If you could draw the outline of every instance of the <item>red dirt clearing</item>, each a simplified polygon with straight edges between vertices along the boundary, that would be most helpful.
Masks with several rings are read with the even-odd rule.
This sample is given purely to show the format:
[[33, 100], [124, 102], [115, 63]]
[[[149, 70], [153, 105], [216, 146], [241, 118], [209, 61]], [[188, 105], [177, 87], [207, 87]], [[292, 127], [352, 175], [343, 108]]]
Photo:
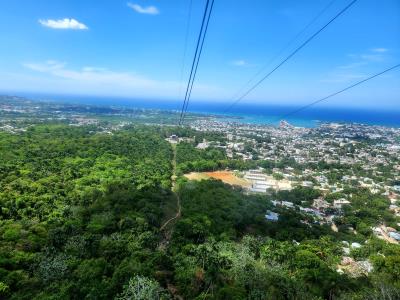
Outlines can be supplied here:
[[216, 171], [214, 172], [206, 172], [205, 174], [213, 178], [218, 179], [222, 181], [231, 185], [236, 185], [244, 187], [250, 187], [251, 183], [244, 179], [236, 176], [233, 172], [229, 171]]

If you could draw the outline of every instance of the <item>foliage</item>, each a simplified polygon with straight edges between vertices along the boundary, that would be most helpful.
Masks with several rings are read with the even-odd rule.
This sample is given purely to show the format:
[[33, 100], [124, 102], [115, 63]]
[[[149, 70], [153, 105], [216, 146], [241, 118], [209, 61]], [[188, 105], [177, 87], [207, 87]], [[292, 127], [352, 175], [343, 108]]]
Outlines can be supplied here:
[[321, 192], [317, 190], [311, 188], [305, 187], [297, 187], [290, 191], [285, 190], [281, 191], [278, 192], [276, 196], [278, 200], [283, 201], [288, 201], [293, 203], [299, 205], [309, 206], [312, 202], [312, 201], [320, 196], [321, 196]]
[[[370, 227], [380, 222], [395, 222], [388, 210], [389, 203], [385, 198], [362, 189], [345, 190], [340, 194], [331, 194], [330, 201], [352, 194], [350, 206], [343, 209], [337, 220], [339, 226], [352, 226], [357, 230], [360, 241], [368, 239], [359, 250], [350, 252], [355, 259], [372, 261], [374, 268], [370, 276], [356, 279], [337, 272], [336, 268], [343, 254], [342, 239], [349, 236], [342, 232], [335, 233], [326, 225], [314, 224], [314, 219], [298, 211], [273, 206], [271, 200], [284, 200], [307, 206], [321, 193], [313, 189], [301, 187], [271, 195], [251, 195], [216, 180], [195, 182], [179, 177], [172, 193], [171, 178], [173, 174], [173, 148], [163, 139], [174, 133], [184, 137], [197, 137], [193, 143], [179, 143], [176, 150], [178, 172], [231, 168], [241, 170], [263, 165], [270, 174], [274, 167], [290, 166], [300, 168], [292, 159], [286, 158], [279, 162], [244, 161], [227, 158], [219, 148], [196, 149], [195, 145], [204, 138], [225, 143], [225, 138], [219, 134], [199, 134], [187, 128], [132, 126], [107, 134], [100, 132], [97, 126], [76, 127], [59, 124], [40, 124], [18, 134], [0, 133], [0, 298], [9, 299], [253, 299], [396, 299], [400, 285], [400, 251], [398, 246], [370, 237]], [[165, 209], [179, 197], [182, 211], [166, 231], [159, 231], [162, 224], [167, 218]], [[272, 209], [280, 214], [277, 223], [265, 220], [265, 212]], [[316, 167], [322, 170], [334, 167], [320, 162]]]
[[167, 299], [166, 296], [162, 296], [162, 290], [157, 281], [146, 277], [137, 275], [129, 280], [129, 284], [124, 287], [124, 291], [120, 296], [115, 299], [119, 300], [150, 300]]

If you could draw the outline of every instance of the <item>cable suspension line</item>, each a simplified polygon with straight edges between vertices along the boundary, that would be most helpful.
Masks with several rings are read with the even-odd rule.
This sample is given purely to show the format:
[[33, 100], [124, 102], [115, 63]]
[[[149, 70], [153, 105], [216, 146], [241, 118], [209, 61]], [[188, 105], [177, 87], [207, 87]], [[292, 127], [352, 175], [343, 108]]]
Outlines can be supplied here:
[[187, 54], [187, 48], [188, 40], [190, 25], [191, 21], [192, 9], [193, 0], [190, 0], [189, 4], [187, 20], [185, 33], [184, 44], [184, 48], [182, 61], [180, 73], [180, 81], [181, 83], [179, 91], [179, 97], [181, 97], [183, 86], [183, 75], [185, 67], [186, 58]]
[[330, 20], [330, 21], [323, 26], [317, 31], [298, 47], [292, 52], [275, 67], [268, 73], [262, 78], [258, 81], [249, 89], [236, 100], [229, 106], [227, 108], [224, 112], [228, 111], [239, 102], [248, 95], [255, 89], [271, 75], [289, 60], [297, 53], [309, 43], [325, 29], [334, 21], [346, 11], [354, 4], [359, 0], [353, 0]]
[[399, 67], [400, 67], [400, 64], [397, 64], [381, 72], [375, 74], [369, 77], [349, 86], [343, 89], [329, 95], [320, 99], [310, 103], [281, 116], [276, 120], [281, 120], [297, 113], [326, 100], [353, 88], [370, 80], [377, 77], [382, 75]]
[[320, 18], [337, 0], [332, 0], [300, 31], [287, 42], [266, 64], [246, 82], [231, 98], [232, 102], [233, 101], [239, 97], [250, 84], [256, 80], [258, 76], [262, 74], [268, 67], [288, 49], [300, 36]]
[[187, 85], [183, 104], [181, 110], [179, 121], [179, 125], [182, 125], [186, 110], [187, 110], [188, 103], [190, 99], [191, 93], [196, 75], [199, 62], [203, 47], [206, 34], [207, 33], [208, 25], [212, 11], [214, 0], [211, 0], [211, 6], [210, 4], [210, 0], [207, 0], [205, 8], [203, 15], [202, 22], [199, 34], [197, 41], [195, 53], [192, 63], [189, 79]]

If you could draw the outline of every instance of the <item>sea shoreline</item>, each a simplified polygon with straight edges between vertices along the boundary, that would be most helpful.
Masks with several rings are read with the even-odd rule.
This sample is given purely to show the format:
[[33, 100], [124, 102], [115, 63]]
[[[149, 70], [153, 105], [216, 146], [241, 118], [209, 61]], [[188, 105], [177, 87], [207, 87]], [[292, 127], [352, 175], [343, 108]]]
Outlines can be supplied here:
[[[283, 117], [287, 114], [299, 108], [295, 106], [281, 106], [273, 104], [263, 104], [241, 103], [228, 112], [225, 111], [226, 103], [219, 103], [201, 102], [197, 101], [190, 104], [188, 111], [189, 113], [202, 114], [215, 117], [220, 121], [234, 121], [239, 123], [259, 125], [270, 125], [277, 126], [282, 119], [287, 121], [294, 126], [312, 128], [316, 127], [321, 123], [352, 123], [400, 128], [400, 111], [379, 110], [347, 108], [340, 107], [336, 108], [316, 106], [292, 115], [288, 117]], [[168, 111], [180, 111], [181, 101], [156, 100], [142, 99], [130, 99], [107, 97], [81, 96], [61, 95], [44, 95], [25, 93], [14, 93], [14, 95], [24, 97], [36, 101], [46, 101], [99, 106], [106, 107], [119, 107], [143, 109], [156, 109]]]

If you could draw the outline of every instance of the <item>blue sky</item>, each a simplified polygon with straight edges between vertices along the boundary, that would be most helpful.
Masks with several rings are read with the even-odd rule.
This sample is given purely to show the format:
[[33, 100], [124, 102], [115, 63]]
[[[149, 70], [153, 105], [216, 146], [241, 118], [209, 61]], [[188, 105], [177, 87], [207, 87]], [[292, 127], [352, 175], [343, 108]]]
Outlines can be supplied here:
[[[174, 100], [182, 98], [183, 90], [181, 76], [184, 48], [184, 40], [189, 4], [189, 0], [137, 0], [127, 1], [113, 0], [87, 1], [69, 0], [1, 0], [0, 8], [0, 91], [11, 93], [34, 92], [57, 94], [95, 95], [118, 97]], [[241, 102], [245, 103], [302, 104], [316, 100], [400, 62], [400, 0], [360, 0], [334, 22], [320, 35]], [[193, 94], [194, 101], [230, 101], [240, 88], [262, 68], [332, 0], [251, 0], [247, 1], [216, 0]], [[328, 101], [325, 105], [399, 109], [400, 97], [400, 68]], [[205, 1], [193, 0], [192, 16], [183, 80], [187, 79]], [[323, 25], [351, 0], [336, 0], [322, 16], [292, 44], [280, 58], [281, 59]], [[279, 62], [279, 58], [265, 69], [264, 74]]]

